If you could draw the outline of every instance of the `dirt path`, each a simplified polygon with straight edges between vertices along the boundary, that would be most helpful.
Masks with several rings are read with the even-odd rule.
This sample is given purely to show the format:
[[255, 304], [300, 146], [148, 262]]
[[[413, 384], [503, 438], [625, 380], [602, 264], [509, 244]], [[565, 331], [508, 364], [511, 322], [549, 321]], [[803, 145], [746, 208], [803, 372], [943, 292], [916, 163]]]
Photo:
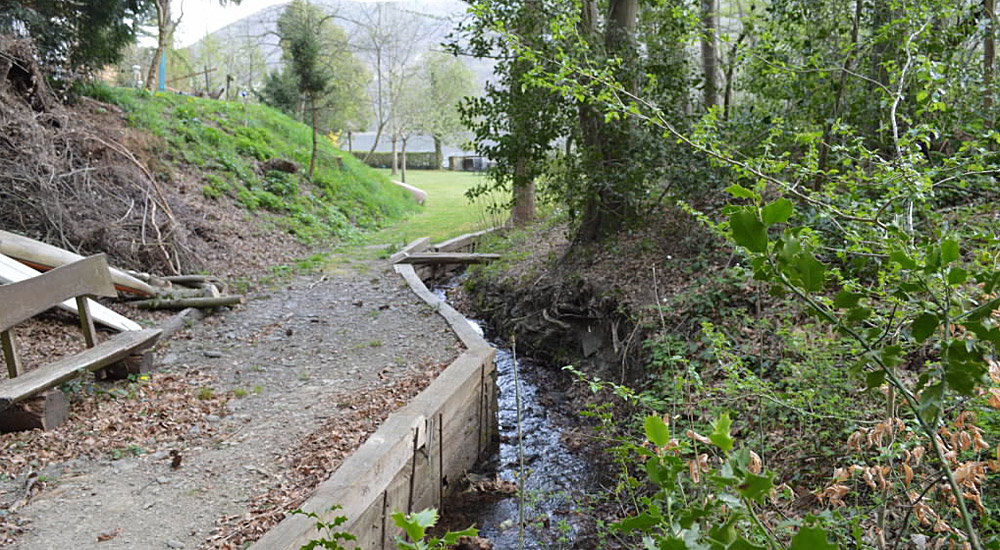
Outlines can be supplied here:
[[157, 352], [157, 369], [150, 379], [104, 387], [91, 383], [64, 426], [48, 434], [37, 433], [0, 435], [0, 541], [24, 549], [85, 548], [237, 548], [257, 536], [307, 497], [311, 488], [321, 481], [397, 407], [404, 403], [460, 352], [460, 345], [443, 320], [415, 296], [385, 262], [372, 262], [362, 270], [302, 276], [266, 294], [252, 295], [243, 308], [211, 316], [178, 336]]

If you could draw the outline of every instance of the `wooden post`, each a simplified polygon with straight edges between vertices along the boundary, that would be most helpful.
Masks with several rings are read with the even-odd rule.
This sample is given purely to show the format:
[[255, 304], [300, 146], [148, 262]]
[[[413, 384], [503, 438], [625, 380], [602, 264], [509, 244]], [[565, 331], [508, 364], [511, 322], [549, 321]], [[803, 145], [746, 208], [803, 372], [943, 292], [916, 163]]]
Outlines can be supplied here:
[[92, 317], [90, 312], [89, 301], [87, 297], [79, 295], [76, 299], [81, 327], [85, 340], [87, 348], [93, 348], [96, 344], [96, 333]]
[[0, 344], [2, 344], [3, 354], [8, 370], [9, 378], [14, 378], [21, 374], [22, 370], [16, 342], [15, 335], [12, 328], [0, 333]]

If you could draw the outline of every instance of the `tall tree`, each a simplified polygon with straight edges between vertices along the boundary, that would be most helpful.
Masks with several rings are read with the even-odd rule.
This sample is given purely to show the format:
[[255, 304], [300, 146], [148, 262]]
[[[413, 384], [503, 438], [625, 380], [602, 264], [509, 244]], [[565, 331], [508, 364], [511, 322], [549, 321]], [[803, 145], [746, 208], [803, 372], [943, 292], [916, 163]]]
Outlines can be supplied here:
[[717, 38], [718, 18], [717, 0], [700, 0], [700, 12], [702, 28], [702, 35], [700, 40], [703, 75], [704, 81], [703, 85], [704, 107], [708, 109], [718, 105], [718, 65]]
[[432, 51], [424, 57], [418, 79], [424, 83], [420, 131], [431, 136], [434, 142], [436, 166], [440, 167], [443, 163], [442, 142], [454, 140], [465, 128], [461, 120], [459, 105], [464, 98], [474, 95], [476, 91], [475, 75], [458, 57]]
[[281, 45], [290, 62], [290, 69], [295, 76], [299, 93], [305, 99], [312, 128], [312, 149], [308, 175], [312, 179], [314, 171], [318, 145], [317, 128], [319, 99], [328, 91], [333, 77], [320, 60], [320, 42], [319, 35], [323, 27], [331, 18], [307, 0], [295, 0], [285, 8], [278, 22], [278, 32], [281, 39]]
[[11, 0], [0, 3], [0, 34], [8, 32], [30, 36], [38, 49], [44, 65], [52, 74], [64, 79], [88, 73], [119, 60], [125, 47], [134, 41], [138, 33], [142, 16], [149, 8], [150, 0], [108, 0], [97, 2], [69, 2], [61, 0]]
[[[174, 34], [183, 16], [183, 8], [174, 19], [172, 4], [172, 0], [146, 0], [152, 4], [153, 15], [157, 31], [157, 43], [152, 60], [148, 69], [145, 84], [146, 88], [151, 90], [155, 88], [157, 81], [158, 67], [165, 52], [169, 52], [173, 48], [174, 40]], [[230, 3], [238, 4], [243, 0], [218, 0], [219, 4], [224, 6]]]

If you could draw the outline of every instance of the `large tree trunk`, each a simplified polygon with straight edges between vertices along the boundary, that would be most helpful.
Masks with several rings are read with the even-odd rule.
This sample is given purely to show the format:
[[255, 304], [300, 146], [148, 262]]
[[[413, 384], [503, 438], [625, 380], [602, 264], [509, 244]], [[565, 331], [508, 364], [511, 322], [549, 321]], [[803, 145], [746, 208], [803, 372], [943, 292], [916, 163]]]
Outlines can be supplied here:
[[512, 222], [515, 227], [524, 227], [532, 223], [535, 218], [535, 183], [528, 173], [527, 159], [523, 158], [519, 158], [516, 162], [515, 166], [512, 213]]
[[[630, 123], [628, 118], [607, 122], [602, 114], [591, 106], [581, 105], [579, 109], [583, 152], [591, 174], [592, 186], [585, 200], [581, 225], [576, 240], [584, 243], [601, 239], [617, 231], [633, 213], [635, 197], [630, 197], [624, 187], [628, 186]], [[608, 56], [622, 59], [623, 63], [618, 75], [628, 91], [635, 93], [638, 84], [634, 69], [636, 57], [634, 34], [638, 12], [638, 0], [611, 0], [608, 13], [604, 41]], [[596, 0], [583, 0], [580, 26], [581, 34], [593, 42], [597, 41]]]
[[171, 12], [170, 0], [156, 0], [155, 5], [157, 16], [158, 37], [157, 46], [146, 77], [145, 86], [148, 90], [155, 90], [157, 86], [158, 76], [158, 70], [162, 55], [169, 50], [172, 44], [173, 33], [177, 23], [171, 20], [172, 15]]
[[[851, 40], [851, 48], [845, 57], [836, 90], [836, 94], [830, 119], [825, 124], [818, 166], [821, 173], [826, 171], [828, 163], [829, 152], [832, 147], [832, 130], [834, 122], [840, 117], [843, 100], [847, 83], [847, 75], [852, 69], [853, 58], [858, 48], [859, 28], [861, 17], [863, 13], [863, 0], [856, 0], [854, 17], [852, 25]], [[813, 186], [818, 189], [822, 182], [817, 178]]]
[[718, 105], [718, 61], [716, 31], [717, 27], [716, 19], [717, 15], [716, 0], [701, 0], [701, 21], [702, 25], [701, 50], [701, 58], [704, 77], [703, 91], [704, 95], [704, 106], [706, 110]]
[[435, 169], [441, 169], [443, 162], [443, 154], [441, 138], [436, 135], [433, 137], [435, 152]]

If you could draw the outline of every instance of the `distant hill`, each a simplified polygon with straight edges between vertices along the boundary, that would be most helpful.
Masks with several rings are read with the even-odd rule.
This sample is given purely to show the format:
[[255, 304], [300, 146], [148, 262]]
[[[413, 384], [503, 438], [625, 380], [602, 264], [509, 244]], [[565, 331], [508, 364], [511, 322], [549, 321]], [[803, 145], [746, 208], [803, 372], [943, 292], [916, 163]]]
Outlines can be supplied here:
[[[210, 34], [222, 44], [234, 44], [252, 40], [259, 44], [269, 69], [279, 69], [282, 63], [276, 30], [278, 19], [287, 4], [273, 6], [226, 26]], [[389, 8], [426, 18], [429, 29], [427, 36], [412, 47], [424, 49], [444, 43], [458, 21], [465, 17], [468, 4], [458, 0], [442, 0], [431, 2], [415, 0], [386, 3]], [[336, 15], [335, 22], [343, 28], [354, 41], [359, 39], [359, 31], [356, 21], [362, 20], [365, 12], [374, 8], [374, 3], [348, 0], [316, 0], [316, 4], [321, 5]], [[462, 59], [476, 75], [480, 88], [493, 76], [493, 61], [470, 58]], [[202, 41], [188, 47], [192, 53], [196, 53]]]

